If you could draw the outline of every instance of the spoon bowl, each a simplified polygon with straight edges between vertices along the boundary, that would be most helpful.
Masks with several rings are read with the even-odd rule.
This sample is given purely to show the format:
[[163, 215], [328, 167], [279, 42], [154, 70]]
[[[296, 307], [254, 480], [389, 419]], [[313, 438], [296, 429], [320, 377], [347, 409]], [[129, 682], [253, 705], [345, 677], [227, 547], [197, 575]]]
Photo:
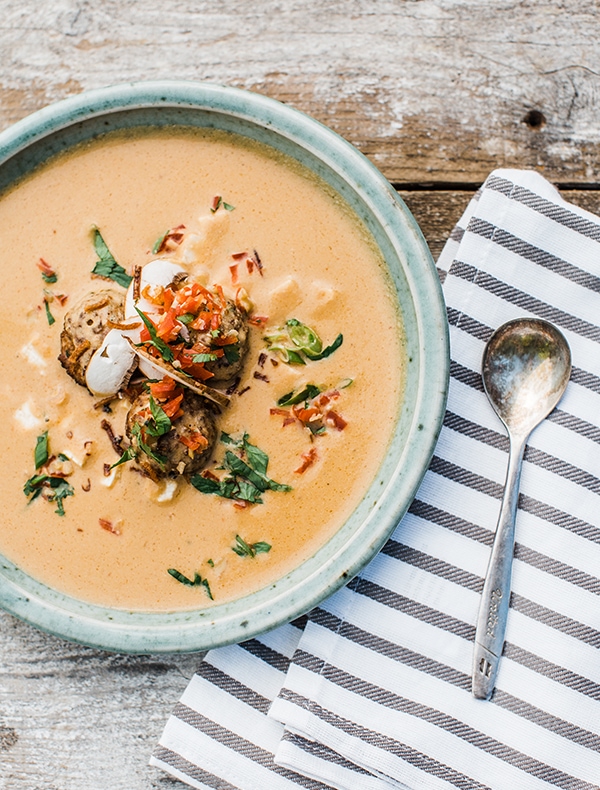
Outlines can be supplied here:
[[483, 360], [483, 382], [486, 393], [494, 409], [509, 431], [527, 436], [554, 408], [562, 396], [570, 375], [571, 363], [569, 347], [564, 337], [552, 324], [537, 319], [518, 319], [506, 323], [493, 334], [485, 348]]
[[496, 330], [488, 342], [484, 351], [482, 371], [485, 391], [494, 409], [506, 427], [509, 435], [509, 460], [502, 504], [483, 589], [476, 629], [472, 676], [472, 692], [474, 697], [488, 700], [493, 691], [503, 644], [509, 605], [515, 522], [521, 467], [526, 442], [531, 432], [555, 407], [564, 393], [571, 371], [571, 357], [569, 347], [564, 337], [552, 324], [538, 319], [523, 318], [508, 322]]

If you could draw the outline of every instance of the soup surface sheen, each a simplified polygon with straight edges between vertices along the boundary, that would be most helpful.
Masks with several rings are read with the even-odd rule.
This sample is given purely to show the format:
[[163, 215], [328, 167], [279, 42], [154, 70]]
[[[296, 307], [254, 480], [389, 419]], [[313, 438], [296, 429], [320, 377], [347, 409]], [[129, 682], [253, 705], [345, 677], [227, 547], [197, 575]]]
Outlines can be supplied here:
[[[363, 496], [382, 461], [401, 399], [403, 358], [400, 320], [384, 267], [368, 233], [331, 189], [295, 163], [261, 146], [221, 132], [151, 130], [112, 134], [51, 160], [0, 198], [0, 236], [3, 241], [5, 296], [2, 314], [0, 398], [4, 467], [0, 480], [2, 514], [0, 552], [35, 578], [80, 600], [132, 610], [175, 610], [213, 605], [205, 585], [187, 586], [166, 572], [172, 567], [192, 581], [196, 572], [207, 580], [216, 604], [269, 585], [311, 555], [339, 528]], [[291, 486], [292, 491], [265, 491], [262, 503], [239, 509], [231, 500], [203, 493], [181, 480], [173, 497], [126, 462], [105, 475], [118, 458], [101, 421], [106, 419], [117, 436], [123, 435], [127, 400], [113, 401], [110, 413], [94, 407], [98, 400], [68, 376], [57, 360], [64, 313], [89, 292], [108, 288], [125, 293], [123, 288], [90, 275], [97, 258], [90, 228], [97, 226], [116, 260], [129, 272], [158, 256], [151, 251], [159, 235], [180, 225], [196, 236], [191, 272], [207, 284], [220, 283], [231, 298], [241, 286], [250, 294], [253, 314], [269, 317], [266, 327], [250, 327], [250, 348], [236, 392], [218, 420], [219, 430], [237, 436], [244, 433], [269, 456], [268, 477]], [[282, 395], [312, 383], [328, 389], [352, 382], [340, 390], [334, 407], [346, 425], [313, 437], [299, 422], [283, 426], [284, 417], [270, 412]], [[34, 451], [37, 437], [47, 431], [50, 453], [71, 458], [73, 495], [64, 499], [64, 516], [56, 514], [56, 504], [39, 496], [29, 504], [22, 487], [35, 472]], [[326, 347], [342, 332], [343, 344], [327, 358], [291, 366], [266, 350], [264, 336], [293, 317], [317, 331]], [[258, 251], [263, 271], [241, 264], [234, 284], [231, 273], [239, 251]], [[272, 549], [250, 557], [235, 553], [236, 534], [249, 544], [268, 543]], [[45, 282], [38, 266], [41, 257], [56, 274], [56, 283]], [[209, 468], [217, 472], [225, 448], [219, 442]], [[211, 212], [217, 194], [228, 205]], [[303, 472], [297, 471], [308, 456], [312, 461]], [[50, 325], [43, 299], [56, 322]]]

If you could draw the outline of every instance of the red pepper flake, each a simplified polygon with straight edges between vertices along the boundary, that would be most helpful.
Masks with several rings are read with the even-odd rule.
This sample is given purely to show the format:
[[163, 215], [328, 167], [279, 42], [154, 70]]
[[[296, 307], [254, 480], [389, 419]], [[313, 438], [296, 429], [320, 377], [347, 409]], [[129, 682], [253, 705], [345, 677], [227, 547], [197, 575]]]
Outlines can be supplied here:
[[267, 376], [263, 374], [258, 371], [254, 371], [253, 376], [256, 379], [258, 379], [267, 383], [269, 383], [269, 380]]
[[213, 199], [211, 206], [211, 212], [216, 212], [220, 206], [222, 202], [222, 196], [218, 195], [216, 195]]
[[246, 258], [246, 263], [247, 269], [249, 274], [252, 274], [254, 267], [255, 263], [254, 258], [250, 256]]
[[64, 306], [68, 299], [68, 295], [64, 294], [53, 294], [54, 297], [60, 305], [61, 307]]
[[298, 474], [302, 474], [311, 466], [315, 463], [318, 458], [318, 453], [316, 447], [311, 447], [309, 450], [301, 455], [302, 463], [294, 472]]
[[194, 452], [199, 449], [203, 450], [208, 447], [208, 439], [200, 432], [194, 432], [187, 435], [182, 435], [178, 437], [180, 442], [186, 446], [190, 451]]
[[111, 472], [111, 465], [107, 463], [103, 463], [103, 472], [105, 477], [109, 477]]
[[229, 266], [231, 277], [232, 285], [236, 285], [238, 281], [238, 264], [236, 263]]
[[259, 355], [258, 360], [258, 364], [261, 368], [264, 367], [265, 361], [266, 363], [267, 355], [263, 352], [262, 351]]
[[270, 361], [273, 367], [277, 367], [279, 364], [278, 360], [272, 357], [270, 357]]
[[289, 411], [285, 409], [272, 407], [268, 412], [272, 415], [277, 415], [287, 417], [289, 416]]
[[209, 470], [204, 470], [201, 474], [202, 477], [218, 482], [219, 482], [219, 477], [213, 473]]
[[164, 251], [171, 251], [180, 244], [183, 239], [184, 235], [181, 231], [185, 230], [185, 225], [181, 224], [174, 228], [168, 230], [162, 238], [157, 246], [152, 250], [153, 254], [158, 254]]
[[117, 528], [115, 526], [112, 522], [106, 519], [99, 518], [99, 525], [105, 530], [117, 536], [121, 534], [121, 531]]
[[84, 492], [89, 492], [91, 489], [91, 481], [89, 477], [86, 484], [82, 484], [81, 487]]
[[56, 273], [54, 269], [41, 257], [37, 263], [37, 268], [41, 271], [44, 278], [48, 278], [51, 279], [56, 277]]
[[253, 315], [248, 317], [248, 323], [254, 326], [261, 327], [265, 326], [268, 321], [268, 317], [266, 316]]
[[232, 253], [232, 256], [231, 254], [232, 259], [239, 262], [242, 259], [248, 257], [248, 252], [246, 251], [241, 252]]
[[347, 425], [347, 421], [343, 417], [333, 410], [329, 410], [325, 415], [324, 420], [334, 426], [337, 430], [342, 431]]

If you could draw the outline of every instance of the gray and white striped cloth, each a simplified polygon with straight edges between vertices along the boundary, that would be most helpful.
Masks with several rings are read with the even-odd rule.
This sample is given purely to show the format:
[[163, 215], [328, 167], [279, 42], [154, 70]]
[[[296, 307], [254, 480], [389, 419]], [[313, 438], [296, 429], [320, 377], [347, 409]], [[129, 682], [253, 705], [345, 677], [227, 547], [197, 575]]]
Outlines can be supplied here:
[[[565, 202], [551, 185], [535, 172], [504, 170], [492, 172], [452, 234], [440, 258], [451, 336], [451, 383], [444, 425], [431, 465], [409, 511], [382, 552], [357, 578], [302, 620], [245, 643], [210, 652], [173, 711], [151, 762], [196, 788], [252, 790], [388, 790], [395, 788], [523, 790], [600, 788], [600, 263], [600, 218]], [[529, 439], [521, 483], [511, 601], [504, 653], [491, 702], [472, 699], [470, 675], [476, 617], [506, 471], [508, 440], [483, 391], [479, 372], [483, 347], [492, 330], [509, 319], [526, 315], [549, 319], [565, 333], [573, 352], [573, 375], [561, 404]]]

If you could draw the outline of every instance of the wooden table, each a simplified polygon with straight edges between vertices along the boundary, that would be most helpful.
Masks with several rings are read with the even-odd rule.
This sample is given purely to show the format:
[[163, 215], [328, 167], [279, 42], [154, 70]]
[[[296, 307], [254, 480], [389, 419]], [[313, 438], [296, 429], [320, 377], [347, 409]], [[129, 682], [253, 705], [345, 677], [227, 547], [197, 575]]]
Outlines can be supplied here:
[[[600, 212], [600, 110], [600, 21], [593, 3], [556, 0], [533, 4], [504, 0], [321, 0], [318, 4], [292, 0], [178, 0], [49, 0], [0, 0], [0, 129], [51, 102], [91, 88], [124, 81], [167, 78], [211, 81], [245, 88], [279, 99], [318, 118], [352, 142], [380, 168], [414, 212], [435, 257], [478, 184], [496, 167], [535, 167], [560, 186], [568, 199]], [[0, 790], [143, 790], [185, 787], [148, 767], [147, 760], [169, 713], [199, 661], [199, 655], [135, 657], [109, 654], [62, 642], [0, 613]]]

